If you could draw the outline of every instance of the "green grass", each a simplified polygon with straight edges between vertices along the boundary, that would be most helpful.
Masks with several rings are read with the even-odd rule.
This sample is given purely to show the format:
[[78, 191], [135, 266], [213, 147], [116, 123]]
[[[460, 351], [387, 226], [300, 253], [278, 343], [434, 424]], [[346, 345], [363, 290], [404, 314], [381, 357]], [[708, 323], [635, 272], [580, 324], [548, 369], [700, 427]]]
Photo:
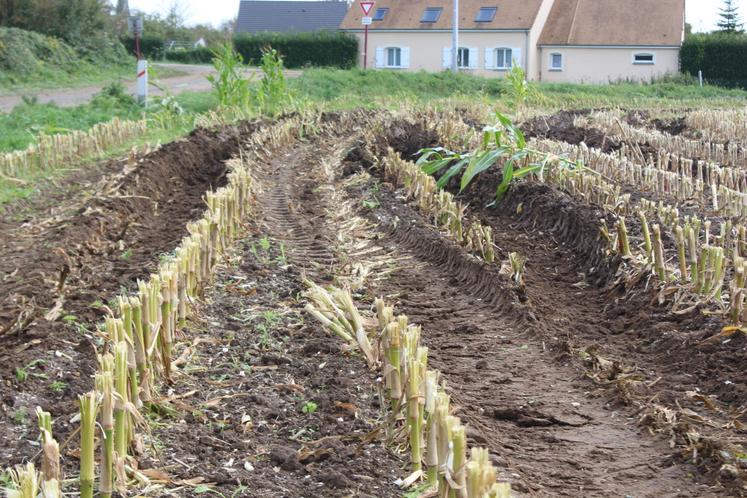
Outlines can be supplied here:
[[[102, 155], [85, 159], [77, 163], [70, 164], [68, 168], [63, 168], [45, 171], [35, 171], [25, 175], [20, 175], [16, 177], [21, 183], [11, 181], [0, 178], [0, 207], [7, 203], [29, 198], [40, 192], [50, 182], [64, 177], [73, 171], [97, 161], [105, 160], [123, 156], [135, 146], [139, 148], [147, 143], [154, 145], [158, 143], [164, 144], [175, 140], [191, 131], [190, 127], [183, 126], [164, 130], [158, 129], [151, 130], [146, 137], [134, 140], [120, 146], [108, 150]], [[22, 218], [25, 214], [22, 210], [14, 214]]]
[[[432, 74], [380, 71], [308, 69], [300, 77], [287, 79], [299, 107], [310, 105], [331, 110], [355, 108], [396, 108], [405, 103], [455, 107], [462, 104], [482, 106], [488, 111], [495, 109], [505, 110], [511, 101], [509, 85], [503, 80], [444, 72]], [[628, 83], [606, 85], [536, 84], [529, 106], [544, 109], [623, 106], [630, 108], [666, 109], [692, 107], [713, 107], [743, 105], [747, 91], [708, 86], [700, 88], [685, 77], [643, 85]], [[41, 132], [47, 134], [89, 129], [94, 124], [110, 120], [115, 116], [125, 119], [136, 119], [147, 113], [158, 111], [160, 98], [153, 99], [154, 104], [146, 111], [120, 92], [110, 91], [96, 97], [92, 102], [77, 107], [61, 108], [53, 104], [24, 103], [7, 114], [0, 114], [0, 152], [26, 148]], [[64, 175], [63, 171], [43, 172], [27, 177], [20, 178], [21, 182], [0, 181], [0, 204], [33, 195], [37, 190], [35, 183], [42, 178], [54, 178]], [[217, 98], [211, 93], [184, 93], [174, 98], [188, 114], [203, 113], [218, 106]], [[148, 137], [150, 142], [171, 140], [190, 130], [179, 128]], [[132, 143], [109, 152], [108, 156], [127, 151]]]
[[0, 27], [0, 94], [13, 93], [27, 93], [38, 89], [68, 87], [96, 84], [127, 76], [133, 71], [135, 61], [118, 41], [105, 35], [95, 39], [87, 39], [87, 43], [80, 46], [72, 46], [57, 38], [15, 28]]
[[37, 77], [30, 79], [11, 77], [0, 70], [0, 95], [18, 94], [31, 95], [38, 91], [65, 88], [74, 88], [97, 85], [119, 80], [134, 79], [135, 67], [135, 59], [133, 58], [130, 65], [129, 60], [125, 64], [104, 66], [88, 66], [82, 70], [74, 73], [53, 70], [47, 71]]
[[[18, 106], [9, 113], [0, 115], [0, 152], [22, 149], [31, 144], [40, 133], [50, 134], [67, 132], [73, 130], [86, 130], [98, 123], [108, 121], [115, 117], [126, 119], [139, 119], [145, 110], [131, 99], [123, 96], [113, 97], [100, 94], [89, 103], [74, 107], [60, 107], [54, 104], [46, 104], [26, 103]], [[186, 112], [193, 113], [204, 112], [218, 105], [214, 95], [208, 93], [185, 93], [175, 97]], [[157, 110], [160, 99], [154, 99], [154, 105], [149, 108], [149, 112]]]
[[[500, 104], [499, 100], [508, 98], [509, 87], [506, 81], [496, 78], [483, 78], [465, 74], [385, 71], [312, 69], [305, 70], [302, 76], [289, 80], [289, 85], [300, 99], [324, 104], [333, 109], [356, 107], [396, 107], [402, 102], [419, 103], [432, 102], [444, 99], [466, 100], [491, 105]], [[538, 90], [531, 102], [532, 106], [547, 108], [607, 106], [646, 107], [727, 106], [743, 102], [747, 95], [747, 91], [708, 86], [700, 88], [687, 78], [678, 78], [647, 84], [620, 83], [607, 85], [540, 83], [533, 86]]]

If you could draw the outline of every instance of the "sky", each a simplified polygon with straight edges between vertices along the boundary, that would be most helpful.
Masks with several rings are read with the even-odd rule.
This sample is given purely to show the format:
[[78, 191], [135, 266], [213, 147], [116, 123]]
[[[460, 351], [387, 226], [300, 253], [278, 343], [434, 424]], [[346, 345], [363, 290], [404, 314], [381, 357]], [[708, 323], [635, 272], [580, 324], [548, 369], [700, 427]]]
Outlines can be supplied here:
[[[183, 7], [187, 24], [212, 24], [217, 26], [222, 22], [237, 16], [240, 0], [128, 0], [131, 9], [137, 9], [149, 13], [165, 13], [175, 1]], [[693, 25], [694, 31], [708, 31], [714, 29], [719, 8], [723, 5], [723, 0], [686, 0], [687, 10], [686, 15], [687, 21]], [[735, 0], [736, 4], [739, 8], [743, 20], [747, 20], [747, 0]]]

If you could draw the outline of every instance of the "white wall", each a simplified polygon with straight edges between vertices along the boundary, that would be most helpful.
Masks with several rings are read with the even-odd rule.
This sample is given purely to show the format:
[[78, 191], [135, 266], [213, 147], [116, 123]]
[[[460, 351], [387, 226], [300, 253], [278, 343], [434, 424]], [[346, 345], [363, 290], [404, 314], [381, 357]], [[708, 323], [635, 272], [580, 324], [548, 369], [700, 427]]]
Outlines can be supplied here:
[[[677, 73], [679, 69], [679, 48], [609, 48], [541, 47], [539, 60], [541, 64], [539, 79], [544, 82], [605, 83], [623, 80], [646, 81], [671, 73]], [[655, 64], [633, 64], [633, 54], [640, 53], [653, 53], [655, 57]], [[550, 53], [560, 53], [563, 57], [563, 71], [550, 71]]]
[[[378, 32], [370, 31], [369, 35], [368, 52], [368, 67], [372, 69], [376, 68], [376, 48], [397, 47], [409, 49], [409, 67], [402, 69], [383, 69], [387, 70], [396, 70], [437, 72], [444, 70], [444, 49], [451, 47], [451, 33], [443, 32]], [[472, 62], [476, 67], [467, 71], [474, 74], [492, 77], [501, 77], [507, 74], [505, 70], [486, 69], [486, 49], [491, 51], [497, 47], [505, 47], [512, 48], [514, 55], [519, 55], [522, 67], [526, 67], [526, 50], [527, 32], [499, 32], [479, 33], [461, 32], [460, 37], [460, 47], [476, 49], [476, 60]], [[359, 57], [359, 66], [363, 67], [363, 52], [364, 42], [362, 33], [354, 33], [359, 40], [359, 46], [361, 53]]]
[[[513, 48], [514, 58], [518, 54], [530, 80], [549, 82], [605, 83], [622, 80], [645, 81], [670, 73], [677, 73], [679, 69], [679, 48], [665, 48], [559, 47], [529, 47], [530, 54], [527, 59], [527, 41], [532, 39], [532, 32], [521, 31], [517, 32], [460, 32], [460, 46], [473, 49], [477, 59], [471, 61], [474, 67], [466, 71], [473, 74], [491, 77], [504, 77], [507, 70], [498, 70], [486, 67], [486, 50], [491, 52], [497, 47]], [[451, 47], [451, 32], [382, 32], [370, 31], [369, 36], [368, 65], [369, 69], [377, 69], [377, 48], [381, 51], [388, 47], [399, 47], [406, 50], [407, 68], [393, 69], [380, 67], [379, 70], [438, 72], [451, 67], [444, 67], [444, 50]], [[654, 53], [655, 64], [633, 64], [633, 54], [638, 52]], [[563, 71], [549, 71], [549, 58], [551, 53], [563, 54]], [[363, 33], [355, 33], [360, 42], [359, 66], [363, 67]], [[543, 3], [537, 22], [543, 21], [543, 10], [553, 2], [549, 0], [547, 4]]]
[[532, 28], [529, 35], [528, 58], [528, 63], [527, 78], [531, 80], [538, 80], [541, 67], [541, 62], [539, 58], [539, 49], [537, 43], [541, 35], [555, 0], [543, 0]]

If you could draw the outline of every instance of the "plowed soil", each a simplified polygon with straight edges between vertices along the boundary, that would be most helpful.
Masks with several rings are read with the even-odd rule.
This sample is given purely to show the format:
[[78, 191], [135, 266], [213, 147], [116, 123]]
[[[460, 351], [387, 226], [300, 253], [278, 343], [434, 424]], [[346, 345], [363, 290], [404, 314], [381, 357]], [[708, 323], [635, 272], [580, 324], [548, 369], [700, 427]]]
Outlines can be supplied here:
[[[515, 249], [529, 257], [525, 287], [519, 290], [494, 268], [485, 267], [443, 238], [393, 191], [373, 178], [346, 191], [350, 199], [366, 199], [375, 191], [376, 208], [360, 207], [358, 213], [378, 227], [375, 235], [380, 253], [409, 260], [374, 290], [394, 299], [398, 310], [424, 326], [424, 339], [436, 367], [443, 371], [463, 417], [469, 423], [472, 443], [487, 445], [517, 491], [545, 496], [717, 496], [732, 493], [733, 485], [708, 466], [707, 444], [697, 462], [683, 456], [689, 443], [649, 411], [651, 398], [668, 406], [681, 405], [707, 417], [720, 415], [709, 411], [710, 400], [716, 400], [714, 412], [729, 407], [719, 399], [725, 381], [734, 394], [745, 388], [735, 368], [744, 354], [743, 341], [710, 351], [695, 344], [715, 330], [702, 316], [672, 316], [665, 306], [651, 306], [652, 291], [645, 289], [626, 297], [614, 283], [616, 264], [603, 261], [596, 228], [601, 212], [574, 203], [561, 193], [542, 185], [515, 189], [505, 210], [481, 210], [485, 184], [494, 192], [495, 178], [487, 178], [464, 197], [473, 201], [478, 216], [496, 229], [496, 242], [504, 254]], [[275, 172], [279, 185], [261, 204], [274, 206], [267, 229], [287, 244], [291, 261], [310, 271], [335, 265], [333, 256], [325, 248], [335, 237], [334, 207], [308, 197], [309, 181], [319, 190], [312, 152], [304, 145], [282, 159], [292, 177]], [[340, 169], [343, 178], [372, 166], [372, 161], [351, 142], [353, 149]], [[406, 150], [418, 149], [432, 138], [418, 135], [409, 124], [389, 128], [393, 141], [379, 137], [379, 142], [392, 144], [407, 135], [415, 141]], [[717, 379], [708, 379], [709, 363], [724, 355], [727, 359], [719, 362]], [[695, 388], [712, 395], [707, 404], [689, 395]], [[515, 215], [517, 204], [523, 203], [522, 215]]]
[[36, 451], [32, 445], [36, 435], [34, 410], [36, 406], [52, 411], [59, 420], [55, 429], [63, 440], [70, 432], [69, 418], [77, 409], [77, 395], [90, 389], [96, 359], [95, 346], [100, 341], [95, 328], [105, 314], [107, 300], [134, 286], [137, 279], [147, 277], [158, 264], [159, 255], [171, 252], [186, 233], [186, 223], [201, 216], [204, 209], [202, 199], [204, 192], [225, 183], [225, 161], [238, 151], [240, 137], [257, 126], [248, 124], [218, 132], [197, 131], [185, 139], [167, 145], [141, 160], [132, 172], [125, 168], [107, 175], [83, 196], [79, 193], [49, 210], [25, 219], [7, 220], [0, 227], [0, 395], [2, 403], [0, 464], [4, 466]]
[[[257, 167], [256, 210], [248, 234], [223, 268], [197, 319], [182, 332], [176, 385], [165, 400], [175, 413], [162, 417], [146, 443], [163, 451], [141, 455], [138, 463], [175, 496], [193, 496], [197, 485], [206, 484], [227, 496], [400, 496], [393, 480], [406, 475], [406, 456], [385, 445], [375, 379], [355, 352], [345, 350], [302, 311], [303, 278], [326, 284], [352, 275], [361, 280], [356, 296], [365, 303], [383, 295], [422, 329], [431, 364], [442, 372], [459, 416], [467, 423], [470, 444], [488, 447], [502, 479], [511, 482], [517, 496], [625, 496], [648, 497], [738, 496], [746, 492], [737, 472], [721, 469], [720, 443], [745, 443], [747, 387], [742, 367], [747, 359], [747, 342], [742, 337], [703, 346], [701, 341], [719, 330], [719, 321], [696, 310], [673, 315], [666, 301], [660, 303], [645, 276], [625, 287], [621, 263], [606, 256], [597, 234], [602, 212], [546, 185], [520, 184], [498, 208], [487, 208], [501, 174], [485, 174], [460, 197], [470, 205], [468, 214], [493, 228], [500, 261], [517, 251], [529, 259], [521, 286], [509, 278], [499, 264], [488, 265], [465, 252], [424, 219], [396, 185], [387, 184], [375, 161], [391, 145], [408, 160], [420, 147], [437, 144], [440, 138], [423, 123], [386, 119], [380, 136], [367, 136], [348, 118], [334, 128], [283, 147]], [[222, 182], [225, 159], [251, 127], [208, 136], [201, 131], [190, 157], [203, 154], [201, 162], [183, 164], [186, 154], [172, 154], [165, 173], [145, 185], [128, 174], [116, 191], [151, 199], [94, 197], [76, 212], [71, 238], [61, 239], [61, 224], [48, 221], [29, 244], [14, 243], [1, 252], [19, 268], [19, 250], [40, 260], [22, 280], [36, 282], [32, 287], [6, 278], [2, 314], [12, 324], [2, 340], [5, 423], [2, 461], [33, 452], [31, 444], [10, 438], [33, 438], [26, 424], [12, 425], [14, 409], [47, 403], [65, 425], [75, 407], [71, 395], [85, 389], [92, 366], [94, 333], [78, 326], [95, 323], [103, 313], [91, 303], [130, 284], [154, 266], [153, 255], [176, 247], [186, 221], [199, 214], [201, 191]], [[79, 364], [59, 400], [39, 395], [53, 378]], [[74, 314], [76, 318], [45, 322], [39, 313], [54, 306], [60, 280], [66, 293], [62, 317]], [[12, 379], [13, 368], [40, 356], [48, 362], [28, 369], [49, 379], [31, 376], [24, 384]]]

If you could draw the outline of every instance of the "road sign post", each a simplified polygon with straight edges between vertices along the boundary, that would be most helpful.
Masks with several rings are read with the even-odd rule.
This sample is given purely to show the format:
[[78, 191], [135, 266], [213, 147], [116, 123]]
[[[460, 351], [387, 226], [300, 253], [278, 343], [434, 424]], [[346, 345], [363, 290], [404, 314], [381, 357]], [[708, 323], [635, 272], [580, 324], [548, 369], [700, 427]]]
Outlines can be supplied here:
[[148, 68], [147, 61], [142, 58], [140, 47], [140, 40], [143, 30], [143, 16], [130, 16], [128, 19], [128, 30], [134, 34], [136, 46], [137, 68], [137, 99], [140, 104], [147, 105], [148, 83]]
[[363, 14], [362, 23], [364, 27], [364, 62], [363, 66], [364, 70], [367, 69], [368, 51], [368, 35], [369, 27], [372, 23], [373, 19], [369, 15], [375, 3], [374, 1], [361, 1], [360, 4]]
[[147, 105], [148, 87], [148, 65], [146, 60], [142, 59], [138, 61], [137, 68], [137, 97], [138, 103], [143, 105]]

